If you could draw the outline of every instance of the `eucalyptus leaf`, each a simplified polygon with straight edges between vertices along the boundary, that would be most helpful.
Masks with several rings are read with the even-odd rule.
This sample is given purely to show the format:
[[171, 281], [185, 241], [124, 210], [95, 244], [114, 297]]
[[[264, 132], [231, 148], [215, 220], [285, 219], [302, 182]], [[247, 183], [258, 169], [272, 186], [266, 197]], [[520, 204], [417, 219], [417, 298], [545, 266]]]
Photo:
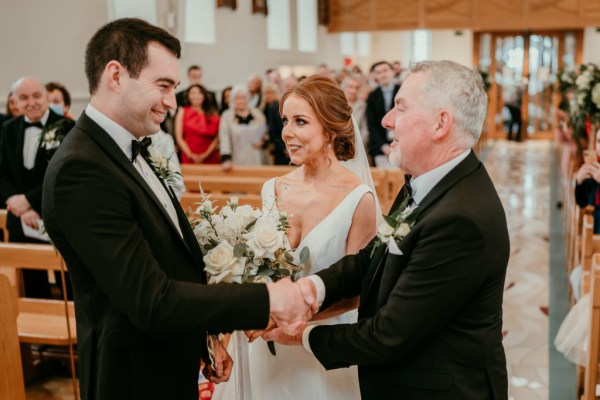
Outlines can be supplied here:
[[300, 263], [302, 264], [307, 263], [310, 257], [310, 251], [308, 247], [305, 247], [301, 250], [300, 255]]
[[294, 261], [293, 257], [289, 252], [285, 252], [284, 255], [285, 260], [290, 263], [292, 263]]
[[274, 270], [270, 268], [265, 266], [261, 266], [258, 270], [257, 275], [262, 276], [269, 276], [269, 277], [273, 276], [275, 272]]
[[234, 257], [243, 257], [245, 249], [246, 248], [244, 244], [239, 243], [235, 245], [233, 253], [234, 253]]
[[256, 223], [257, 220], [255, 220], [251, 222], [245, 227], [245, 230], [249, 231]]

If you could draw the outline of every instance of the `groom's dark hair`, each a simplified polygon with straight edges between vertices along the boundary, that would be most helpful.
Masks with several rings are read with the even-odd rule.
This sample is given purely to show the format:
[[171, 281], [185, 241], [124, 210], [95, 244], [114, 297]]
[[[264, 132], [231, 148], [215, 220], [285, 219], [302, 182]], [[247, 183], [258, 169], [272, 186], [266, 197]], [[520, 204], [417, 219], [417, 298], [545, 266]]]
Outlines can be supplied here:
[[179, 59], [181, 54], [181, 46], [179, 40], [163, 29], [137, 18], [122, 18], [106, 24], [95, 33], [88, 43], [85, 54], [85, 70], [88, 81], [90, 94], [94, 94], [98, 87], [99, 81], [106, 64], [113, 60], [117, 61], [125, 67], [130, 76], [134, 79], [138, 77], [142, 69], [147, 65], [148, 59], [147, 49], [150, 43], [157, 43], [165, 48]]

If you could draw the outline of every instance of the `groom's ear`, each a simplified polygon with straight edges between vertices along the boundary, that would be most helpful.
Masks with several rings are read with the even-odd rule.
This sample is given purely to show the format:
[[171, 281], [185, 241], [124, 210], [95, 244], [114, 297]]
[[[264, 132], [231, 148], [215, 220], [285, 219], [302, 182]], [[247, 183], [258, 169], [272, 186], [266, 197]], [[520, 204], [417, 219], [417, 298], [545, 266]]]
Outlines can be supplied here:
[[106, 64], [104, 73], [108, 85], [111, 90], [116, 92], [120, 92], [121, 88], [121, 80], [123, 77], [124, 68], [117, 60], [113, 60]]

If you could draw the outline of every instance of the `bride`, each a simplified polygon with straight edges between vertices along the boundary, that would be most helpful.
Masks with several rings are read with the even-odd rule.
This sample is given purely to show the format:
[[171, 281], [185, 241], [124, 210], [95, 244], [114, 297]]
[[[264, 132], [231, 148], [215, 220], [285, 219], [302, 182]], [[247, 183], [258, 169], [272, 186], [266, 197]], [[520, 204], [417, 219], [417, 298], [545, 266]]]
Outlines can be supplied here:
[[[356, 253], [372, 239], [376, 231], [376, 221], [379, 209], [361, 137], [351, 115], [352, 111], [338, 85], [331, 79], [319, 76], [311, 76], [284, 94], [280, 108], [284, 126], [282, 135], [292, 162], [299, 167], [286, 175], [267, 181], [262, 188], [263, 208], [270, 209], [275, 207], [288, 213], [290, 226], [286, 232], [291, 246], [299, 251], [305, 247], [309, 248], [311, 256], [306, 271], [307, 276], [327, 267], [345, 255]], [[276, 346], [276, 357], [271, 354], [265, 341], [261, 339], [251, 343], [246, 353], [244, 339], [234, 333], [228, 349], [234, 361], [234, 371], [228, 384], [217, 385], [213, 399], [345, 399], [360, 399], [356, 367], [326, 371], [310, 353], [300, 346]], [[339, 303], [316, 315], [309, 324], [335, 324], [356, 322], [359, 298]]]

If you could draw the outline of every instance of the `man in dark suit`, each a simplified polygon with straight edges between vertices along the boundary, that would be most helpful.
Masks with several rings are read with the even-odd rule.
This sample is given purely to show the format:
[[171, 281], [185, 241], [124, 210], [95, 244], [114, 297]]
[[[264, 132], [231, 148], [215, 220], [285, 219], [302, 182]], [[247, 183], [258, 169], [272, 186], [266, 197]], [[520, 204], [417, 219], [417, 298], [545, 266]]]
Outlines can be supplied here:
[[389, 62], [383, 61], [375, 63], [371, 68], [371, 72], [374, 74], [378, 87], [370, 93], [367, 99], [366, 116], [369, 134], [369, 151], [374, 160], [376, 167], [389, 168], [393, 167], [388, 161], [391, 140], [388, 136], [388, 129], [382, 126], [381, 121], [386, 114], [393, 106], [394, 98], [400, 87], [400, 85], [393, 83], [394, 74], [392, 66]]
[[[206, 285], [203, 259], [194, 234], [168, 183], [160, 179], [147, 160], [146, 144], [137, 139], [156, 133], [168, 110], [175, 108], [174, 88], [179, 84], [178, 63], [181, 43], [167, 32], [138, 19], [121, 19], [110, 22], [94, 34], [87, 46], [85, 64], [91, 95], [90, 103], [50, 162], [44, 183], [43, 210], [47, 231], [66, 262], [72, 279], [76, 311], [81, 397], [88, 400], [151, 399], [198, 399], [197, 381], [201, 357], [208, 363], [206, 331], [217, 332], [265, 327], [271, 318], [292, 330], [297, 329], [310, 314], [309, 306], [314, 298], [287, 279], [265, 285]], [[215, 383], [229, 378], [231, 362], [221, 345], [215, 344], [215, 364], [205, 371]]]
[[263, 337], [290, 343], [303, 343], [328, 370], [358, 364], [362, 399], [445, 400], [507, 399], [507, 373], [501, 333], [503, 289], [509, 253], [509, 242], [504, 210], [486, 170], [471, 149], [479, 137], [485, 116], [487, 99], [481, 78], [477, 72], [450, 61], [431, 61], [416, 64], [395, 98], [395, 107], [383, 118], [383, 125], [394, 133], [390, 160], [411, 175], [391, 210], [395, 212], [412, 189], [413, 212], [419, 213], [414, 225], [398, 226], [398, 239], [391, 238], [382, 228], [378, 231], [388, 246], [377, 238], [358, 254], [345, 257], [331, 267], [299, 282], [316, 290], [323, 309], [340, 300], [360, 295], [359, 318], [357, 324], [309, 327], [300, 335], [290, 338], [275, 330]]
[[[25, 114], [3, 123], [0, 133], [0, 197], [8, 210], [7, 225], [11, 242], [43, 243], [24, 232], [23, 225], [37, 233], [42, 213], [42, 185], [49, 158], [56, 149], [47, 147], [43, 134], [60, 121], [64, 121], [60, 128], [64, 132], [70, 130], [73, 125], [62, 117], [49, 110], [46, 89], [40, 81], [34, 78], [24, 77], [15, 82], [12, 88], [18, 107]], [[26, 297], [50, 298], [51, 294], [46, 271], [24, 270], [23, 276]]]

